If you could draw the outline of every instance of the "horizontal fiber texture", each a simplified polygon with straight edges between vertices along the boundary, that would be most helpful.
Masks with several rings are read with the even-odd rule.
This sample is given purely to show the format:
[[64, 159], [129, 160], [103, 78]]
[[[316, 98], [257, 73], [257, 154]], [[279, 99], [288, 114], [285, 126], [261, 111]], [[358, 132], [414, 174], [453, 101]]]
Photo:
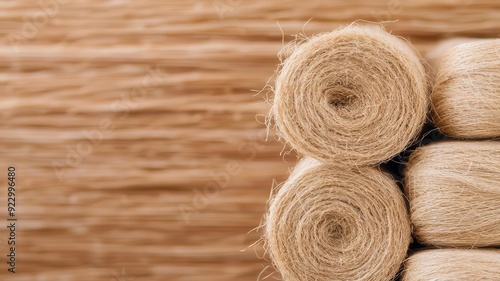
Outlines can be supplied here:
[[378, 26], [350, 25], [344, 28], [315, 36], [302, 43], [291, 43], [294, 51], [284, 62], [276, 79], [275, 93], [270, 116], [280, 136], [301, 154], [314, 158], [323, 162], [339, 162], [352, 165], [369, 165], [383, 162], [406, 148], [420, 131], [426, 118], [429, 95], [428, 79], [420, 58], [416, 52], [404, 41], [390, 34]]
[[440, 249], [432, 249], [419, 252], [411, 256], [405, 263], [405, 267], [401, 281], [480, 281], [496, 281], [500, 280], [500, 250], [482, 250]]
[[[20, 40], [16, 54], [8, 39], [9, 33], [20, 34], [29, 19], [42, 10], [39, 0], [0, 1], [0, 34], [2, 38], [0, 57], [2, 96], [0, 120], [1, 178], [4, 184], [0, 193], [6, 196], [4, 165], [15, 164], [19, 170], [20, 182], [19, 274], [9, 274], [4, 263], [0, 267], [0, 281], [243, 281], [272, 280], [268, 262], [259, 258], [252, 248], [242, 252], [261, 235], [255, 232], [247, 233], [259, 224], [268, 199], [272, 180], [282, 181], [288, 176], [287, 166], [279, 155], [284, 145], [274, 141], [265, 142], [265, 128], [256, 122], [256, 114], [266, 114], [270, 107], [251, 91], [260, 90], [275, 70], [283, 38], [288, 42], [301, 29], [308, 35], [325, 32], [359, 19], [377, 22], [386, 21], [385, 27], [393, 33], [410, 39], [422, 55], [432, 49], [438, 40], [456, 36], [498, 37], [500, 4], [497, 0], [458, 1], [442, 0], [404, 1], [382, 0], [347, 1], [343, 0], [305, 1], [288, 0], [276, 1], [263, 0], [241, 1], [188, 0], [172, 1], [64, 0], [57, 14], [32, 37]], [[104, 138], [77, 167], [66, 167], [62, 183], [54, 174], [53, 161], [65, 163], [68, 151], [87, 139], [81, 132], [98, 130], [100, 120], [114, 117], [113, 129], [104, 131]], [[227, 163], [237, 161], [242, 167], [240, 174], [232, 174], [226, 188], [207, 200], [203, 188], [214, 183], [214, 173], [223, 181]], [[138, 102], [129, 99], [131, 91], [141, 86], [149, 70], [158, 75], [159, 87], [148, 88], [149, 96]], [[2, 222], [0, 229], [0, 255], [6, 255], [7, 230]], [[216, 10], [213, 3], [240, 4], [224, 10]], [[120, 101], [122, 111], [112, 112], [110, 106]], [[6, 219], [6, 203], [0, 203], [0, 212]], [[294, 164], [295, 154], [284, 157]], [[189, 224], [184, 220], [186, 206]]]
[[500, 142], [494, 142], [450, 141], [433, 144], [419, 148], [411, 155], [406, 172], [406, 190], [410, 203], [410, 209], [414, 235], [420, 243], [429, 245], [457, 247], [471, 247], [500, 246]]
[[282, 275], [284, 279], [289, 281], [302, 280], [352, 280], [389, 281], [395, 276], [406, 254], [411, 238], [409, 219], [402, 193], [391, 178], [377, 169], [370, 167], [350, 169], [329, 164], [320, 164], [314, 160], [306, 159], [300, 162], [290, 177], [271, 200], [265, 230], [266, 247], [275, 267]]
[[443, 57], [437, 75], [432, 94], [433, 115], [435, 123], [443, 133], [451, 137], [464, 138], [489, 138], [500, 137], [500, 39], [491, 39], [489, 40], [481, 40], [460, 44], [449, 49]]

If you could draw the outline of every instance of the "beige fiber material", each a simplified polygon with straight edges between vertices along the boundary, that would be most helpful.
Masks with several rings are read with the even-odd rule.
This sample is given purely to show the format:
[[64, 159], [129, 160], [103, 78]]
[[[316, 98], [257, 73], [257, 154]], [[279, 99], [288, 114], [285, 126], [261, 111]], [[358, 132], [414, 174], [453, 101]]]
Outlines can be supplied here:
[[467, 247], [500, 246], [500, 142], [490, 142], [454, 141], [433, 144], [419, 148], [411, 155], [406, 172], [406, 191], [410, 201], [411, 217], [415, 236], [417, 240], [424, 244], [440, 246]]
[[[0, 281], [280, 281], [268, 261], [259, 258], [263, 255], [262, 245], [247, 248], [263, 234], [252, 230], [261, 223], [273, 180], [284, 181], [289, 175], [287, 162], [295, 163], [296, 155], [278, 156], [284, 145], [270, 136], [266, 143], [266, 129], [258, 123], [270, 108], [254, 90], [261, 90], [280, 63], [276, 56], [286, 42], [301, 30], [308, 36], [335, 29], [359, 19], [380, 22], [393, 33], [408, 39], [424, 55], [444, 38], [459, 36], [494, 37], [500, 33], [500, 0], [428, 0], [420, 1], [374, 0], [356, 1], [334, 0], [312, 1], [282, 0], [170, 0], [16, 0], [0, 2], [0, 66], [1, 70], [0, 151]], [[6, 167], [12, 163], [19, 169], [18, 274], [7, 272], [7, 180]], [[39, 23], [46, 6], [54, 2], [63, 3], [45, 25]], [[88, 141], [88, 131], [91, 138], [102, 137], [88, 154], [81, 154]], [[63, 164], [61, 182], [54, 171], [54, 162]], [[227, 167], [235, 162], [242, 168], [229, 175]], [[101, 129], [108, 117], [113, 121], [111, 128]], [[146, 96], [140, 95], [144, 85], [149, 85]], [[214, 194], [213, 184], [223, 186]], [[149, 79], [149, 73], [155, 74], [156, 81]], [[14, 46], [9, 34], [15, 34]], [[33, 22], [40, 28], [32, 31]]]
[[476, 250], [444, 249], [432, 249], [418, 252], [410, 257], [405, 263], [405, 269], [403, 273], [402, 281], [496, 281], [500, 280], [500, 251], [496, 250]]
[[286, 281], [301, 280], [354, 280], [363, 281], [392, 280], [404, 259], [411, 239], [410, 226], [403, 195], [393, 180], [387, 175], [372, 167], [366, 167], [352, 170], [330, 164], [319, 164], [316, 160], [306, 159], [299, 163], [290, 177], [271, 200], [266, 224], [265, 235], [266, 247], [276, 268]]
[[451, 137], [464, 138], [485, 138], [500, 137], [500, 39], [490, 39], [461, 44], [449, 49], [444, 56], [437, 74], [434, 88], [432, 94], [432, 101], [435, 123], [443, 133]]
[[487, 39], [472, 38], [464, 37], [460, 37], [456, 38], [446, 39], [441, 41], [425, 55], [425, 59], [432, 69], [434, 75], [439, 68], [441, 61], [448, 50], [453, 47], [461, 44], [481, 40], [489, 40]]
[[407, 43], [388, 33], [378, 26], [367, 26], [351, 25], [344, 28], [315, 36], [298, 46], [293, 46], [294, 51], [282, 65], [276, 81], [275, 94], [269, 120], [272, 120], [281, 137], [300, 153], [325, 162], [339, 162], [357, 165], [376, 164], [390, 158], [404, 149], [413, 140], [420, 130], [425, 120], [428, 107], [428, 81], [425, 70], [418, 55]]

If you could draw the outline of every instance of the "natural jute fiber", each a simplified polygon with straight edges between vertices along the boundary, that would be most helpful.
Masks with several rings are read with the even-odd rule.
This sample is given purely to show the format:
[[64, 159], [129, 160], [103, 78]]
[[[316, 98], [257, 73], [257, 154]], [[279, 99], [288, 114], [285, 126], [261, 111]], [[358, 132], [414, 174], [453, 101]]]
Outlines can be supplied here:
[[417, 135], [426, 119], [429, 92], [428, 81], [425, 70], [417, 53], [404, 41], [388, 33], [378, 26], [364, 26], [350, 25], [350, 26], [310, 38], [304, 43], [294, 47], [295, 51], [284, 61], [276, 81], [275, 93], [269, 120], [273, 123], [282, 138], [300, 153], [324, 162], [339, 162], [355, 165], [377, 164], [386, 160], [403, 150]]
[[425, 58], [427, 62], [431, 68], [434, 76], [439, 68], [442, 60], [447, 51], [451, 48], [461, 44], [481, 40], [490, 40], [488, 39], [483, 39], [464, 37], [455, 37], [453, 38], [445, 39], [439, 42], [431, 49], [426, 53]]
[[406, 189], [410, 202], [410, 210], [414, 233], [417, 240], [424, 244], [440, 246], [467, 247], [500, 246], [500, 142], [490, 142], [454, 141], [433, 144], [419, 148], [411, 155], [406, 173]]
[[500, 137], [500, 39], [490, 39], [461, 44], [451, 48], [447, 51], [442, 59], [437, 75], [432, 95], [433, 115], [435, 123], [444, 134], [454, 137], [467, 138], [485, 138]]
[[485, 250], [435, 249], [418, 252], [411, 256], [405, 263], [405, 267], [403, 274], [402, 281], [480, 281], [496, 281], [500, 280], [500, 251], [496, 250]]
[[286, 281], [301, 280], [353, 280], [388, 281], [395, 276], [406, 254], [411, 238], [409, 221], [402, 193], [390, 177], [374, 168], [366, 167], [355, 169], [340, 168], [332, 164], [318, 164], [316, 160], [307, 159], [300, 162], [290, 177], [271, 200], [267, 218], [265, 235], [266, 247], [276, 268]]

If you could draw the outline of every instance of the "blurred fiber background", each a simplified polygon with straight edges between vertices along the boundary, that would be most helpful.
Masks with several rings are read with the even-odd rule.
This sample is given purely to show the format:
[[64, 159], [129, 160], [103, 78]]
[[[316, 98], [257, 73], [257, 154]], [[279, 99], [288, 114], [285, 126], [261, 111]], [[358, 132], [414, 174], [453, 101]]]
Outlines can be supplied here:
[[[283, 182], [296, 157], [270, 134], [268, 142], [263, 121], [269, 107], [264, 101], [267, 83], [279, 63], [277, 52], [298, 33], [310, 35], [331, 30], [359, 19], [383, 23], [387, 30], [409, 39], [424, 56], [441, 40], [454, 37], [498, 37], [500, 33], [500, 2], [493, 0], [381, 0], [319, 1], [209, 0], [205, 1], [49, 0], [33, 1], [0, 1], [0, 180], [2, 188], [0, 192], [0, 280], [53, 281], [77, 280], [156, 281], [238, 280], [245, 281], [276, 277], [260, 246], [250, 246], [262, 235], [256, 228], [260, 223], [273, 182]], [[18, 257], [16, 274], [7, 272], [6, 183], [8, 165], [16, 165], [18, 172]]]

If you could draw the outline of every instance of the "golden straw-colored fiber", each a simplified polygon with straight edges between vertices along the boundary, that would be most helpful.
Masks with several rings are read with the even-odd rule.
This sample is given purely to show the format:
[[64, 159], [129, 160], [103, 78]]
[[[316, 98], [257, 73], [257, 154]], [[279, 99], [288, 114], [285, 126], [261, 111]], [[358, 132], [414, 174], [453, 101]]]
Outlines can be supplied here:
[[442, 59], [436, 78], [432, 94], [432, 100], [434, 121], [441, 131], [448, 136], [460, 138], [487, 138], [500, 137], [500, 39], [491, 39], [460, 44], [449, 49]]
[[388, 33], [379, 26], [365, 26], [351, 25], [332, 32], [321, 34], [311, 38], [299, 46], [294, 46], [295, 50], [284, 62], [277, 78], [274, 99], [270, 114], [281, 137], [300, 153], [324, 162], [340, 162], [353, 165], [377, 164], [386, 160], [405, 149], [420, 131], [426, 118], [428, 106], [428, 79], [423, 65], [417, 53], [404, 41]]
[[451, 141], [432, 144], [419, 148], [411, 155], [406, 172], [406, 191], [410, 201], [410, 209], [414, 235], [420, 243], [429, 245], [459, 247], [471, 247], [500, 246], [500, 142]]
[[[421, 54], [427, 53], [440, 40], [453, 37], [496, 37], [500, 32], [500, 2], [496, 0], [362, 0], [280, 1], [258, 0], [56, 0], [61, 4], [44, 25], [23, 36], [23, 29], [54, 0], [0, 1], [0, 87], [1, 91], [0, 114], [0, 195], [0, 254], [3, 258], [0, 267], [0, 281], [275, 281], [269, 262], [260, 258], [262, 247], [248, 248], [261, 235], [254, 228], [260, 224], [273, 179], [284, 181], [288, 175], [288, 164], [295, 164], [296, 155], [279, 156], [284, 145], [272, 139], [266, 142], [266, 128], [257, 122], [270, 108], [254, 91], [262, 89], [280, 62], [276, 55], [295, 34], [303, 32], [307, 36], [332, 30], [360, 19], [383, 24], [388, 31], [411, 41]], [[19, 188], [18, 273], [11, 275], [5, 262], [7, 251], [6, 165], [17, 166]], [[91, 153], [79, 154], [76, 150], [88, 141], [88, 132], [94, 133]], [[235, 161], [242, 168], [228, 174], [227, 165]], [[101, 129], [100, 121], [112, 119], [112, 128]], [[147, 96], [135, 96], [146, 85]], [[54, 171], [63, 172], [60, 180]], [[214, 183], [222, 187], [214, 192]], [[157, 80], [150, 80], [151, 72]]]
[[484, 40], [477, 38], [458, 37], [456, 38], [446, 39], [439, 42], [425, 55], [425, 59], [431, 68], [431, 70], [434, 77], [439, 68], [441, 61], [443, 58], [445, 53], [451, 48], [460, 44], [461, 44], [473, 41]]
[[440, 249], [431, 249], [415, 253], [405, 262], [405, 267], [401, 281], [496, 281], [500, 280], [500, 250], [488, 250]]
[[290, 177], [271, 200], [266, 223], [265, 239], [268, 252], [276, 268], [286, 281], [327, 280], [352, 280], [389, 281], [395, 276], [405, 256], [411, 239], [410, 226], [403, 195], [391, 177], [372, 167], [365, 167], [357, 169], [350, 169], [331, 164], [320, 164], [315, 160], [305, 158], [299, 163]]

